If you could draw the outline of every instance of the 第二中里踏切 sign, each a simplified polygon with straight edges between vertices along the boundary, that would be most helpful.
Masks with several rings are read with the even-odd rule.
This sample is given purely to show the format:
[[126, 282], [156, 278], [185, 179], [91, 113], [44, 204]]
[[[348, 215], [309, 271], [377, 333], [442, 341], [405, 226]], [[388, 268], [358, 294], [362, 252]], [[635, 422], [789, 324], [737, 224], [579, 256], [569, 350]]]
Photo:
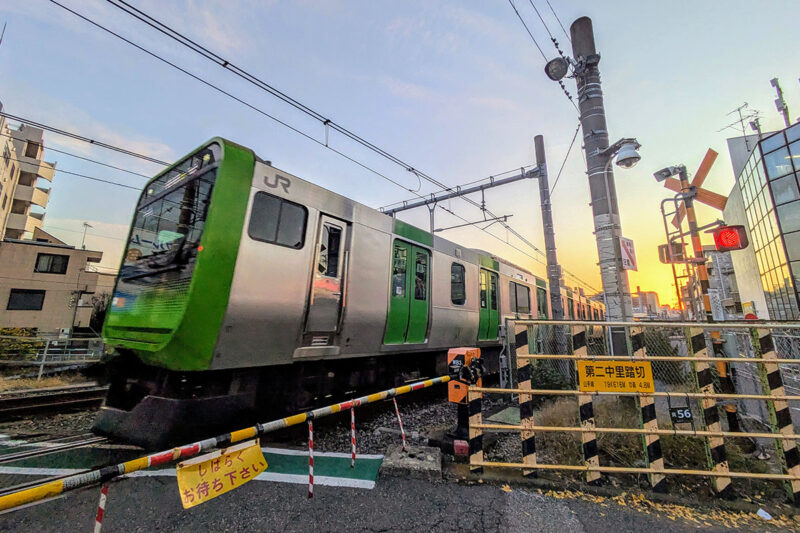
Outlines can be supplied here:
[[635, 392], [650, 393], [654, 392], [654, 385], [651, 365], [650, 361], [626, 361], [578, 360], [579, 390], [583, 392]]

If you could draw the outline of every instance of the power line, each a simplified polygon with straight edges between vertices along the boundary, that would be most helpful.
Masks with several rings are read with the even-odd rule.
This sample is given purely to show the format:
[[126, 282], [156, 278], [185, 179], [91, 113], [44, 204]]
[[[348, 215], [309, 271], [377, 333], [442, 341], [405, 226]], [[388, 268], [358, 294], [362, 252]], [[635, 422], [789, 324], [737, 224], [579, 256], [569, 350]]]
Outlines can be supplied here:
[[[138, 191], [142, 191], [140, 187], [136, 187], [117, 182], [112, 181], [87, 175], [65, 170], [54, 166], [54, 172], [58, 172], [94, 181], [104, 183]], [[30, 164], [29, 162], [20, 160], [16, 158], [8, 158], [10, 160], [22, 163], [26, 163]]]
[[[267, 92], [323, 124], [326, 128], [330, 128], [421, 178], [447, 191], [452, 191], [452, 188], [413, 167], [409, 164], [301, 103], [218, 55], [181, 34], [174, 29], [121, 0], [116, 3], [111, 0], [107, 2], [205, 58], [232, 72], [243, 79]], [[225, 95], [314, 142], [336, 153], [378, 176], [423, 198], [413, 190], [403, 185], [339, 150], [335, 149], [279, 119], [190, 72], [94, 21], [54, 0], [49, 0], [54, 4], [115, 37]], [[502, 223], [506, 229], [542, 255], [545, 254], [507, 224]], [[461, 198], [491, 216], [497, 217], [482, 205], [471, 199]], [[439, 207], [462, 220], [467, 220], [440, 205]], [[504, 242], [498, 237], [488, 232], [487, 233]]]
[[[76, 154], [47, 146], [44, 149], [55, 152], [103, 166], [128, 173], [149, 179], [153, 176], [149, 176], [131, 170], [109, 164]], [[11, 138], [12, 140], [17, 139], [9, 134], [0, 134], [0, 136]]]
[[[87, 236], [92, 236], [94, 237], [110, 239], [122, 241], [126, 241], [126, 239], [124, 238], [87, 232]], [[78, 230], [65, 228], [56, 226], [52, 226], [48, 225], [48, 229], [51, 229], [76, 233], [83, 233], [83, 230]]]
[[166, 166], [170, 164], [169, 163], [119, 147], [115, 146], [80, 135], [57, 128], [26, 119], [0, 111], [0, 116], [41, 129], [64, 136], [78, 140], [103, 148], [118, 152], [123, 154]]
[[49, 0], [54, 4], [113, 36], [190, 77], [262, 115], [270, 119], [321, 146], [326, 148], [368, 171], [406, 190], [413, 191], [407, 187], [339, 150], [334, 148], [272, 115], [196, 75], [154, 53], [75, 11], [66, 7], [54, 0]]
[[[452, 191], [452, 188], [435, 179], [350, 131], [242, 69], [181, 34], [172, 28], [121, 0], [117, 2], [106, 0], [112, 5], [146, 24], [198, 54], [212, 61], [311, 117], [398, 165], [417, 176], [445, 190]], [[55, 0], [50, 0], [52, 3], [174, 68], [279, 123], [301, 135], [331, 150], [383, 178], [415, 194], [417, 192], [406, 187], [359, 161], [339, 151], [265, 112], [198, 76], [186, 70], [88, 18], [64, 6]], [[533, 245], [512, 228], [503, 222], [505, 228], [541, 254], [544, 253]], [[483, 206], [471, 199], [462, 197], [462, 199], [495, 218], [497, 216]], [[441, 207], [452, 214], [454, 212]]]
[[557, 14], [553, 8], [550, 2], [550, 0], [546, 0], [547, 3], [551, 11], [555, 17], [568, 40], [571, 44], [571, 38], [569, 34], [566, 30]]
[[575, 131], [567, 152], [562, 163], [552, 186], [549, 192], [550, 197], [551, 196], [559, 180], [568, 158], [574, 145], [576, 138], [581, 126], [580, 121]]
[[[533, 42], [547, 64], [548, 59], [540, 46], [534, 37], [528, 26], [514, 4], [512, 0], [508, 0], [511, 6]], [[562, 80], [557, 81], [563, 92], [576, 110], [576, 111], [580, 112], [580, 111], [572, 96], [567, 89]], [[555, 47], [559, 54], [564, 58], [564, 54], [561, 51], [555, 39], [552, 39]], [[548, 32], [550, 33], [549, 29], [540, 15], [540, 18]], [[536, 9], [531, 0], [529, 0], [538, 14], [538, 9]]]
[[533, 0], [529, 0], [529, 3], [536, 13], [539, 19], [545, 28], [556, 50], [561, 57], [566, 58], [562, 50], [561, 50], [558, 42], [550, 30], [548, 25], [535, 5]]
[[534, 44], [539, 51], [545, 61], [548, 61], [547, 57], [544, 53], [542, 49], [534, 37], [529, 28], [517, 9], [512, 0], [508, 0], [510, 4], [520, 21], [523, 25]]

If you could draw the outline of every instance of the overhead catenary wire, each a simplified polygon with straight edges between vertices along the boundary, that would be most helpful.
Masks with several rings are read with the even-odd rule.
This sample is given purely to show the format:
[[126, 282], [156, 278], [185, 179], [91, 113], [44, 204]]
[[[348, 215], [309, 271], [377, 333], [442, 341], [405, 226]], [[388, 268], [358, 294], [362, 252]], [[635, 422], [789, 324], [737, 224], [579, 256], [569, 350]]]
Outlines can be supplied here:
[[170, 163], [145, 155], [141, 154], [116, 146], [71, 132], [40, 123], [4, 112], [0, 110], [0, 116], [31, 126], [60, 135], [82, 141], [102, 148], [107, 149], [154, 163], [166, 166]]
[[566, 153], [563, 160], [553, 184], [549, 192], [549, 195], [552, 196], [554, 190], [559, 181], [568, 158], [574, 145], [577, 135], [580, 130], [581, 126], [580, 121], [574, 133], [572, 140]]
[[[99, 165], [149, 179], [152, 177], [141, 173], [120, 167], [106, 163], [70, 152], [67, 151], [46, 146], [45, 151], [52, 151]], [[0, 133], [0, 136], [16, 139], [13, 135]]]
[[[209, 60], [232, 72], [243, 79], [285, 102], [325, 125], [409, 171], [415, 175], [447, 191], [453, 191], [454, 189], [435, 179], [343, 127], [233, 64], [229, 61], [200, 45], [140, 10], [121, 0], [107, 2]], [[290, 129], [390, 182], [411, 192], [422, 198], [416, 191], [403, 185], [350, 156], [313, 137], [213, 84], [152, 52], [81, 14], [64, 6], [55, 0], [49, 0], [54, 4], [138, 49], [191, 77]], [[544, 253], [505, 222], [500, 222], [508, 231], [544, 256]], [[480, 209], [491, 217], [498, 218], [495, 214], [477, 202], [469, 198], [462, 197], [463, 200]], [[465, 218], [455, 214], [452, 210], [440, 206], [440, 208], [466, 222]], [[500, 241], [506, 242], [482, 228], [479, 228]]]
[[[303, 104], [252, 74], [237, 66], [230, 61], [213, 52], [141, 10], [131, 5], [124, 0], [105, 0], [110, 4], [172, 39], [198, 54], [226, 69], [259, 88], [265, 91], [320, 122], [326, 129], [330, 128], [408, 171], [418, 178], [422, 178], [436, 186], [448, 191], [453, 191], [453, 188], [439, 181], [344, 127], [322, 114]], [[496, 215], [470, 198], [462, 197], [462, 200], [467, 202], [496, 218]], [[309, 136], [316, 142], [330, 149], [326, 138], [325, 144]], [[410, 192], [416, 193], [419, 191], [398, 184]], [[369, 168], [349, 157], [344, 156], [362, 166]], [[504, 223], [502, 223], [510, 231], [517, 233]], [[385, 179], [397, 183], [382, 174]], [[288, 126], [299, 133], [295, 128]], [[59, 5], [54, 0], [50, 1]]]
[[[107, 0], [113, 6], [134, 17], [193, 51], [217, 64], [322, 123], [328, 128], [332, 129], [414, 174], [414, 175], [448, 191], [455, 189], [422, 172], [400, 159], [350, 131], [233, 64], [152, 17], [121, 0], [115, 2]], [[96, 27], [175, 69], [312, 141], [328, 149], [370, 172], [422, 198], [416, 191], [401, 184], [362, 162], [332, 147], [326, 142], [321, 141], [187, 70], [113, 31], [97, 22], [67, 7], [55, 0], [49, 0], [54, 4]], [[505, 223], [501, 222], [506, 229], [542, 255], [543, 252]], [[474, 200], [462, 197], [463, 200], [480, 209], [492, 217], [496, 215]], [[514, 246], [488, 231], [484, 230], [488, 234], [523, 253], [519, 248]], [[463, 221], [468, 220], [456, 214], [451, 210], [439, 205], [439, 207]], [[538, 258], [525, 254], [540, 262]]]
[[569, 34], [563, 25], [559, 17], [550, 2], [550, 0], [546, 0], [547, 3], [550, 9], [560, 26], [565, 35], [570, 43], [571, 43], [571, 38]]
[[527, 24], [522, 17], [514, 3], [513, 0], [508, 0], [511, 6], [522, 24], [530, 37], [533, 43], [539, 51], [546, 63], [548, 59], [546, 55], [537, 41], [530, 30]]
[[[74, 172], [62, 169], [63, 168], [54, 167], [54, 172], [66, 174], [81, 178], [116, 186], [137, 191], [141, 191], [141, 187], [137, 187], [105, 179]], [[16, 158], [9, 158], [9, 160], [21, 163], [31, 164], [30, 162], [21, 160]]]

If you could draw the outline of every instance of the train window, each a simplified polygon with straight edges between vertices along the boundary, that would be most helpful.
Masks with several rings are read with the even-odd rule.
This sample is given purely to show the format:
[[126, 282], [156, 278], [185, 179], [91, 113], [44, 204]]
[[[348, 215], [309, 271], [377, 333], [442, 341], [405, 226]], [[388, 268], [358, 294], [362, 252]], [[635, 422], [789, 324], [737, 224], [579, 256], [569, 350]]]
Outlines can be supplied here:
[[324, 276], [333, 277], [337, 277], [339, 269], [339, 258], [340, 244], [342, 231], [339, 227], [327, 224], [323, 224], [323, 234], [321, 240], [318, 267], [318, 272]]
[[451, 302], [456, 305], [464, 305], [466, 300], [465, 273], [465, 267], [458, 263], [451, 263]]
[[392, 296], [401, 298], [405, 296], [406, 288], [407, 250], [404, 247], [395, 244], [394, 249], [392, 280]]
[[530, 291], [528, 287], [516, 284], [516, 300], [517, 312], [525, 314], [529, 314], [531, 310], [530, 307]]
[[537, 287], [536, 293], [537, 301], [537, 310], [538, 314], [537, 317], [541, 319], [548, 318], [548, 310], [547, 299], [548, 295], [545, 289], [541, 287]]
[[254, 198], [248, 230], [251, 238], [265, 242], [298, 249], [303, 248], [307, 218], [307, 209], [300, 205], [277, 197], [264, 192], [257, 192]]
[[428, 257], [426, 253], [418, 252], [416, 254], [415, 269], [415, 300], [427, 300], [427, 283], [428, 261]]
[[519, 313], [528, 314], [531, 312], [530, 305], [530, 289], [527, 287], [511, 281], [509, 285], [510, 308], [512, 312]]
[[497, 278], [498, 279], [496, 275], [490, 275], [491, 284], [491, 288], [490, 301], [492, 310], [498, 310], [497, 300], [498, 284]]

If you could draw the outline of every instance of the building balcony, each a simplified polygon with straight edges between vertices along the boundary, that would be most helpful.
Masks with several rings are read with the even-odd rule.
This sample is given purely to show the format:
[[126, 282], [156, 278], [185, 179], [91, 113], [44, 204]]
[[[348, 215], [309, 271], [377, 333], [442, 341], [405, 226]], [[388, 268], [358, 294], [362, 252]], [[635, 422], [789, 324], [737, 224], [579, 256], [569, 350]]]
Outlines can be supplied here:
[[19, 201], [28, 202], [41, 207], [46, 207], [49, 199], [49, 190], [44, 189], [37, 187], [18, 184], [15, 190], [14, 199]]
[[25, 232], [33, 232], [36, 227], [42, 228], [43, 222], [44, 214], [32, 214], [28, 215], [24, 214], [11, 213], [8, 218], [7, 229]]
[[52, 164], [32, 158], [18, 155], [18, 158], [21, 172], [28, 172], [37, 175], [37, 176], [52, 182], [55, 170], [55, 166]]

